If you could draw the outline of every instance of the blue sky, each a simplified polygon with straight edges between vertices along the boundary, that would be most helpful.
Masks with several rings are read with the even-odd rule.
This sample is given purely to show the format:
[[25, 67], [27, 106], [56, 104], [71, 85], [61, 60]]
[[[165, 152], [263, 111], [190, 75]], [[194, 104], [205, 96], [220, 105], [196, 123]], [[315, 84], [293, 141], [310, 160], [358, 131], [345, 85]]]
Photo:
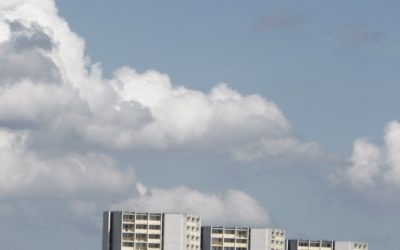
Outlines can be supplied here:
[[[225, 82], [244, 93], [258, 93], [276, 102], [301, 135], [320, 141], [327, 148], [347, 153], [353, 138], [368, 135], [378, 140], [381, 136], [381, 128], [390, 120], [399, 116], [397, 96], [399, 53], [400, 34], [397, 30], [399, 2], [387, 1], [378, 4], [372, 1], [337, 1], [333, 2], [307, 1], [298, 2], [288, 1], [255, 1], [251, 3], [243, 2], [221, 1], [217, 3], [183, 2], [166, 3], [121, 1], [117, 3], [102, 1], [96, 4], [95, 11], [91, 1], [58, 1], [61, 15], [65, 16], [74, 30], [85, 37], [88, 53], [95, 62], [100, 61], [107, 75], [122, 65], [129, 65], [140, 71], [155, 69], [168, 74], [175, 83], [206, 91], [219, 82]], [[282, 18], [281, 23], [265, 25], [261, 22], [269, 17]], [[340, 136], [330, 132], [335, 128]]]
[[395, 1], [300, 1], [170, 1], [166, 2], [144, 1], [11, 0], [0, 4], [0, 174], [0, 236], [7, 249], [21, 249], [29, 241], [32, 248], [52, 249], [56, 244], [59, 249], [100, 249], [100, 212], [110, 209], [176, 211], [181, 210], [201, 214], [204, 223], [268, 226], [286, 229], [289, 237], [367, 241], [372, 249], [395, 249], [400, 221], [397, 216], [400, 205], [400, 99], [399, 70], [400, 60], [399, 3]]

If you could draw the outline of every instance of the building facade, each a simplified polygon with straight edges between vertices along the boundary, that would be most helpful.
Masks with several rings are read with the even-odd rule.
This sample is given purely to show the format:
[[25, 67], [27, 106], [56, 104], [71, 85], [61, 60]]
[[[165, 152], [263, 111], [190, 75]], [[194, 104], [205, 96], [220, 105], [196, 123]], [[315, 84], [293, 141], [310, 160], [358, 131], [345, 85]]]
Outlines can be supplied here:
[[334, 244], [334, 249], [337, 250], [368, 250], [368, 244], [364, 242], [348, 241], [335, 241]]
[[322, 240], [318, 241], [310, 240], [299, 240], [295, 239], [297, 240], [288, 240], [287, 243], [287, 250], [368, 250], [368, 244], [363, 242], [347, 241], [338, 241]]
[[106, 211], [103, 215], [103, 234], [102, 249], [105, 250], [200, 250], [201, 219], [196, 215], [173, 213], [145, 213], [118, 211]]
[[287, 249], [290, 250], [334, 250], [334, 242], [329, 240], [299, 240], [295, 239], [297, 240], [288, 240], [287, 243]]
[[221, 227], [207, 226], [202, 228], [202, 250], [248, 250], [249, 242], [249, 228], [227, 227]]
[[311, 240], [294, 239], [286, 240], [286, 230], [267, 228], [236, 227], [214, 226], [207, 226], [201, 227], [201, 220], [199, 216], [189, 214], [177, 213], [149, 213], [118, 211], [107, 211], [103, 213], [103, 231], [102, 250], [368, 250], [368, 244], [363, 242], [353, 241]]
[[206, 226], [202, 228], [202, 250], [285, 250], [285, 231], [279, 229], [259, 228], [237, 227], [226, 227]]
[[286, 248], [286, 234], [285, 230], [280, 229], [262, 228], [250, 228], [250, 250], [285, 250]]

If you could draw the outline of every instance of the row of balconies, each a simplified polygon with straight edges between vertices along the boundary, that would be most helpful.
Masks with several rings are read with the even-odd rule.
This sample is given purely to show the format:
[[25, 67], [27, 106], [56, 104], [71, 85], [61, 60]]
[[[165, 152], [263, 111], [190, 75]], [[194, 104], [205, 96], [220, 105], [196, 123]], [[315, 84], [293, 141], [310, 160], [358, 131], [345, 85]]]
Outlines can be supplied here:
[[213, 233], [212, 236], [212, 238], [228, 238], [232, 239], [236, 238], [241, 239], [247, 239], [248, 237], [247, 235], [241, 234], [217, 234]]
[[247, 246], [247, 243], [224, 243], [222, 244], [212, 244], [212, 247], [230, 247], [243, 248], [247, 248], [248, 244]]
[[122, 235], [122, 239], [125, 241], [131, 241], [150, 242], [156, 242], [156, 243], [161, 241], [161, 235], [159, 234], [149, 234], [151, 235], [143, 234], [127, 233], [123, 233]]
[[331, 250], [334, 248], [330, 247], [324, 247], [308, 246], [300, 246], [299, 245], [298, 250]]
[[154, 239], [150, 240], [150, 238], [148, 241], [143, 239], [144, 240], [140, 240], [131, 238], [125, 238], [124, 237], [123, 242], [138, 243], [144, 243], [148, 244], [146, 243], [153, 244], [161, 244], [161, 240], [159, 238], [158, 240]]
[[157, 243], [148, 243], [150, 244], [144, 243], [139, 243], [127, 242], [123, 242], [122, 245], [123, 249], [132, 249], [139, 250], [156, 249], [161, 249], [161, 244]]
[[134, 213], [124, 212], [123, 214], [123, 218], [132, 219], [136, 219], [134, 218], [141, 220], [161, 220], [162, 216], [160, 213]]
[[134, 224], [151, 225], [161, 225], [161, 221], [159, 220], [141, 220], [129, 219], [125, 219], [124, 217], [123, 222], [126, 223]]
[[246, 245], [246, 247], [226, 247], [218, 246], [214, 246], [213, 245], [212, 250], [246, 250], [248, 249]]
[[151, 225], [145, 224], [133, 224], [124, 222], [123, 226], [124, 230], [126, 227], [126, 230], [131, 229], [140, 229], [159, 230], [161, 229], [161, 225], [159, 224], [149, 224]]
[[155, 230], [139, 229], [123, 229], [122, 232], [125, 233], [129, 233], [144, 234], [148, 235], [159, 234], [157, 235], [161, 234], [161, 230]]

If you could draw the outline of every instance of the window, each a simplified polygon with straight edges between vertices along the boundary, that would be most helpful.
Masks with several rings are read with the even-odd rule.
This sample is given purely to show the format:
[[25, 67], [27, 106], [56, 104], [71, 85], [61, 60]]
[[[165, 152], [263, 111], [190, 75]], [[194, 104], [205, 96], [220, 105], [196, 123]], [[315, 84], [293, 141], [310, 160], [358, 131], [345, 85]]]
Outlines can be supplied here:
[[155, 221], [153, 220], [158, 221], [161, 219], [161, 218], [159, 214], [151, 214], [149, 217], [149, 219]]
[[234, 234], [235, 232], [235, 230], [230, 229], [226, 229], [224, 233], [227, 234]]
[[159, 230], [160, 229], [160, 225], [149, 225], [149, 229], [154, 230]]
[[145, 234], [136, 234], [136, 240], [141, 241], [147, 241], [147, 235]]
[[239, 243], [247, 243], [247, 239], [237, 239], [236, 242]]
[[126, 231], [133, 231], [135, 226], [132, 224], [124, 224], [123, 226], [123, 230]]
[[136, 243], [136, 249], [139, 250], [145, 250], [146, 248], [146, 243]]
[[300, 246], [308, 246], [308, 241], [301, 241], [297, 244]]
[[160, 244], [150, 243], [149, 246], [149, 248], [160, 248]]
[[132, 242], [124, 242], [121, 244], [125, 247], [133, 247], [134, 245], [134, 243]]
[[160, 235], [156, 234], [149, 234], [149, 238], [152, 239], [160, 239]]
[[234, 240], [236, 239], [231, 238], [233, 239], [229, 238], [225, 238], [224, 241], [225, 242], [231, 243], [236, 241]]
[[147, 220], [148, 218], [149, 217], [145, 214], [140, 214], [136, 216], [136, 219], [141, 220]]
[[123, 236], [123, 240], [128, 240], [133, 241], [134, 239], [134, 234], [132, 233], [123, 233], [122, 238]]
[[135, 215], [125, 214], [123, 216], [123, 220], [126, 221], [130, 221], [131, 222], [132, 221], [133, 222], [135, 217], [133, 216]]
[[212, 233], [217, 234], [222, 234], [223, 230], [221, 229], [212, 229]]
[[332, 242], [322, 242], [321, 246], [323, 247], [327, 247], [330, 248], [332, 244], [330, 243]]
[[212, 244], [218, 244], [216, 245], [222, 244], [222, 238], [212, 238]]
[[147, 225], [142, 224], [138, 224], [137, 226], [136, 224], [136, 229], [147, 229]]
[[240, 230], [242, 231], [237, 231], [237, 236], [239, 237], [243, 237], [241, 238], [246, 237], [247, 237], [247, 231], [246, 231]]

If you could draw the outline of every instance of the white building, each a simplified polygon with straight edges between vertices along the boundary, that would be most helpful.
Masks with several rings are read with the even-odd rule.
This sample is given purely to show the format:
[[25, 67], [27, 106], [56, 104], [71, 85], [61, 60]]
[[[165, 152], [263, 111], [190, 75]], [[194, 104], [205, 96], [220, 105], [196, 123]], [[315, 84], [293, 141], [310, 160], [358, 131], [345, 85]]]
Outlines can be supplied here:
[[202, 228], [202, 250], [285, 250], [285, 231], [278, 229], [258, 228], [236, 227], [223, 227], [207, 226]]
[[335, 244], [334, 249], [337, 250], [368, 250], [368, 244], [364, 242], [348, 241], [335, 241], [334, 246]]
[[334, 250], [334, 242], [329, 240], [299, 240], [295, 239], [297, 240], [288, 240], [287, 243], [287, 249], [290, 250]]
[[199, 217], [194, 215], [174, 213], [143, 213], [119, 211], [108, 211], [103, 213], [103, 236], [102, 249], [105, 250], [200, 250], [200, 245], [201, 221]]
[[249, 242], [249, 228], [227, 227], [221, 227], [207, 226], [202, 228], [202, 250], [248, 250]]
[[262, 228], [251, 228], [250, 231], [250, 250], [285, 250], [286, 234], [285, 230], [280, 229]]
[[287, 250], [368, 250], [368, 244], [363, 242], [347, 241], [339, 241], [321, 240], [317, 241], [313, 240], [299, 240], [295, 239], [297, 240], [288, 240], [287, 243]]

